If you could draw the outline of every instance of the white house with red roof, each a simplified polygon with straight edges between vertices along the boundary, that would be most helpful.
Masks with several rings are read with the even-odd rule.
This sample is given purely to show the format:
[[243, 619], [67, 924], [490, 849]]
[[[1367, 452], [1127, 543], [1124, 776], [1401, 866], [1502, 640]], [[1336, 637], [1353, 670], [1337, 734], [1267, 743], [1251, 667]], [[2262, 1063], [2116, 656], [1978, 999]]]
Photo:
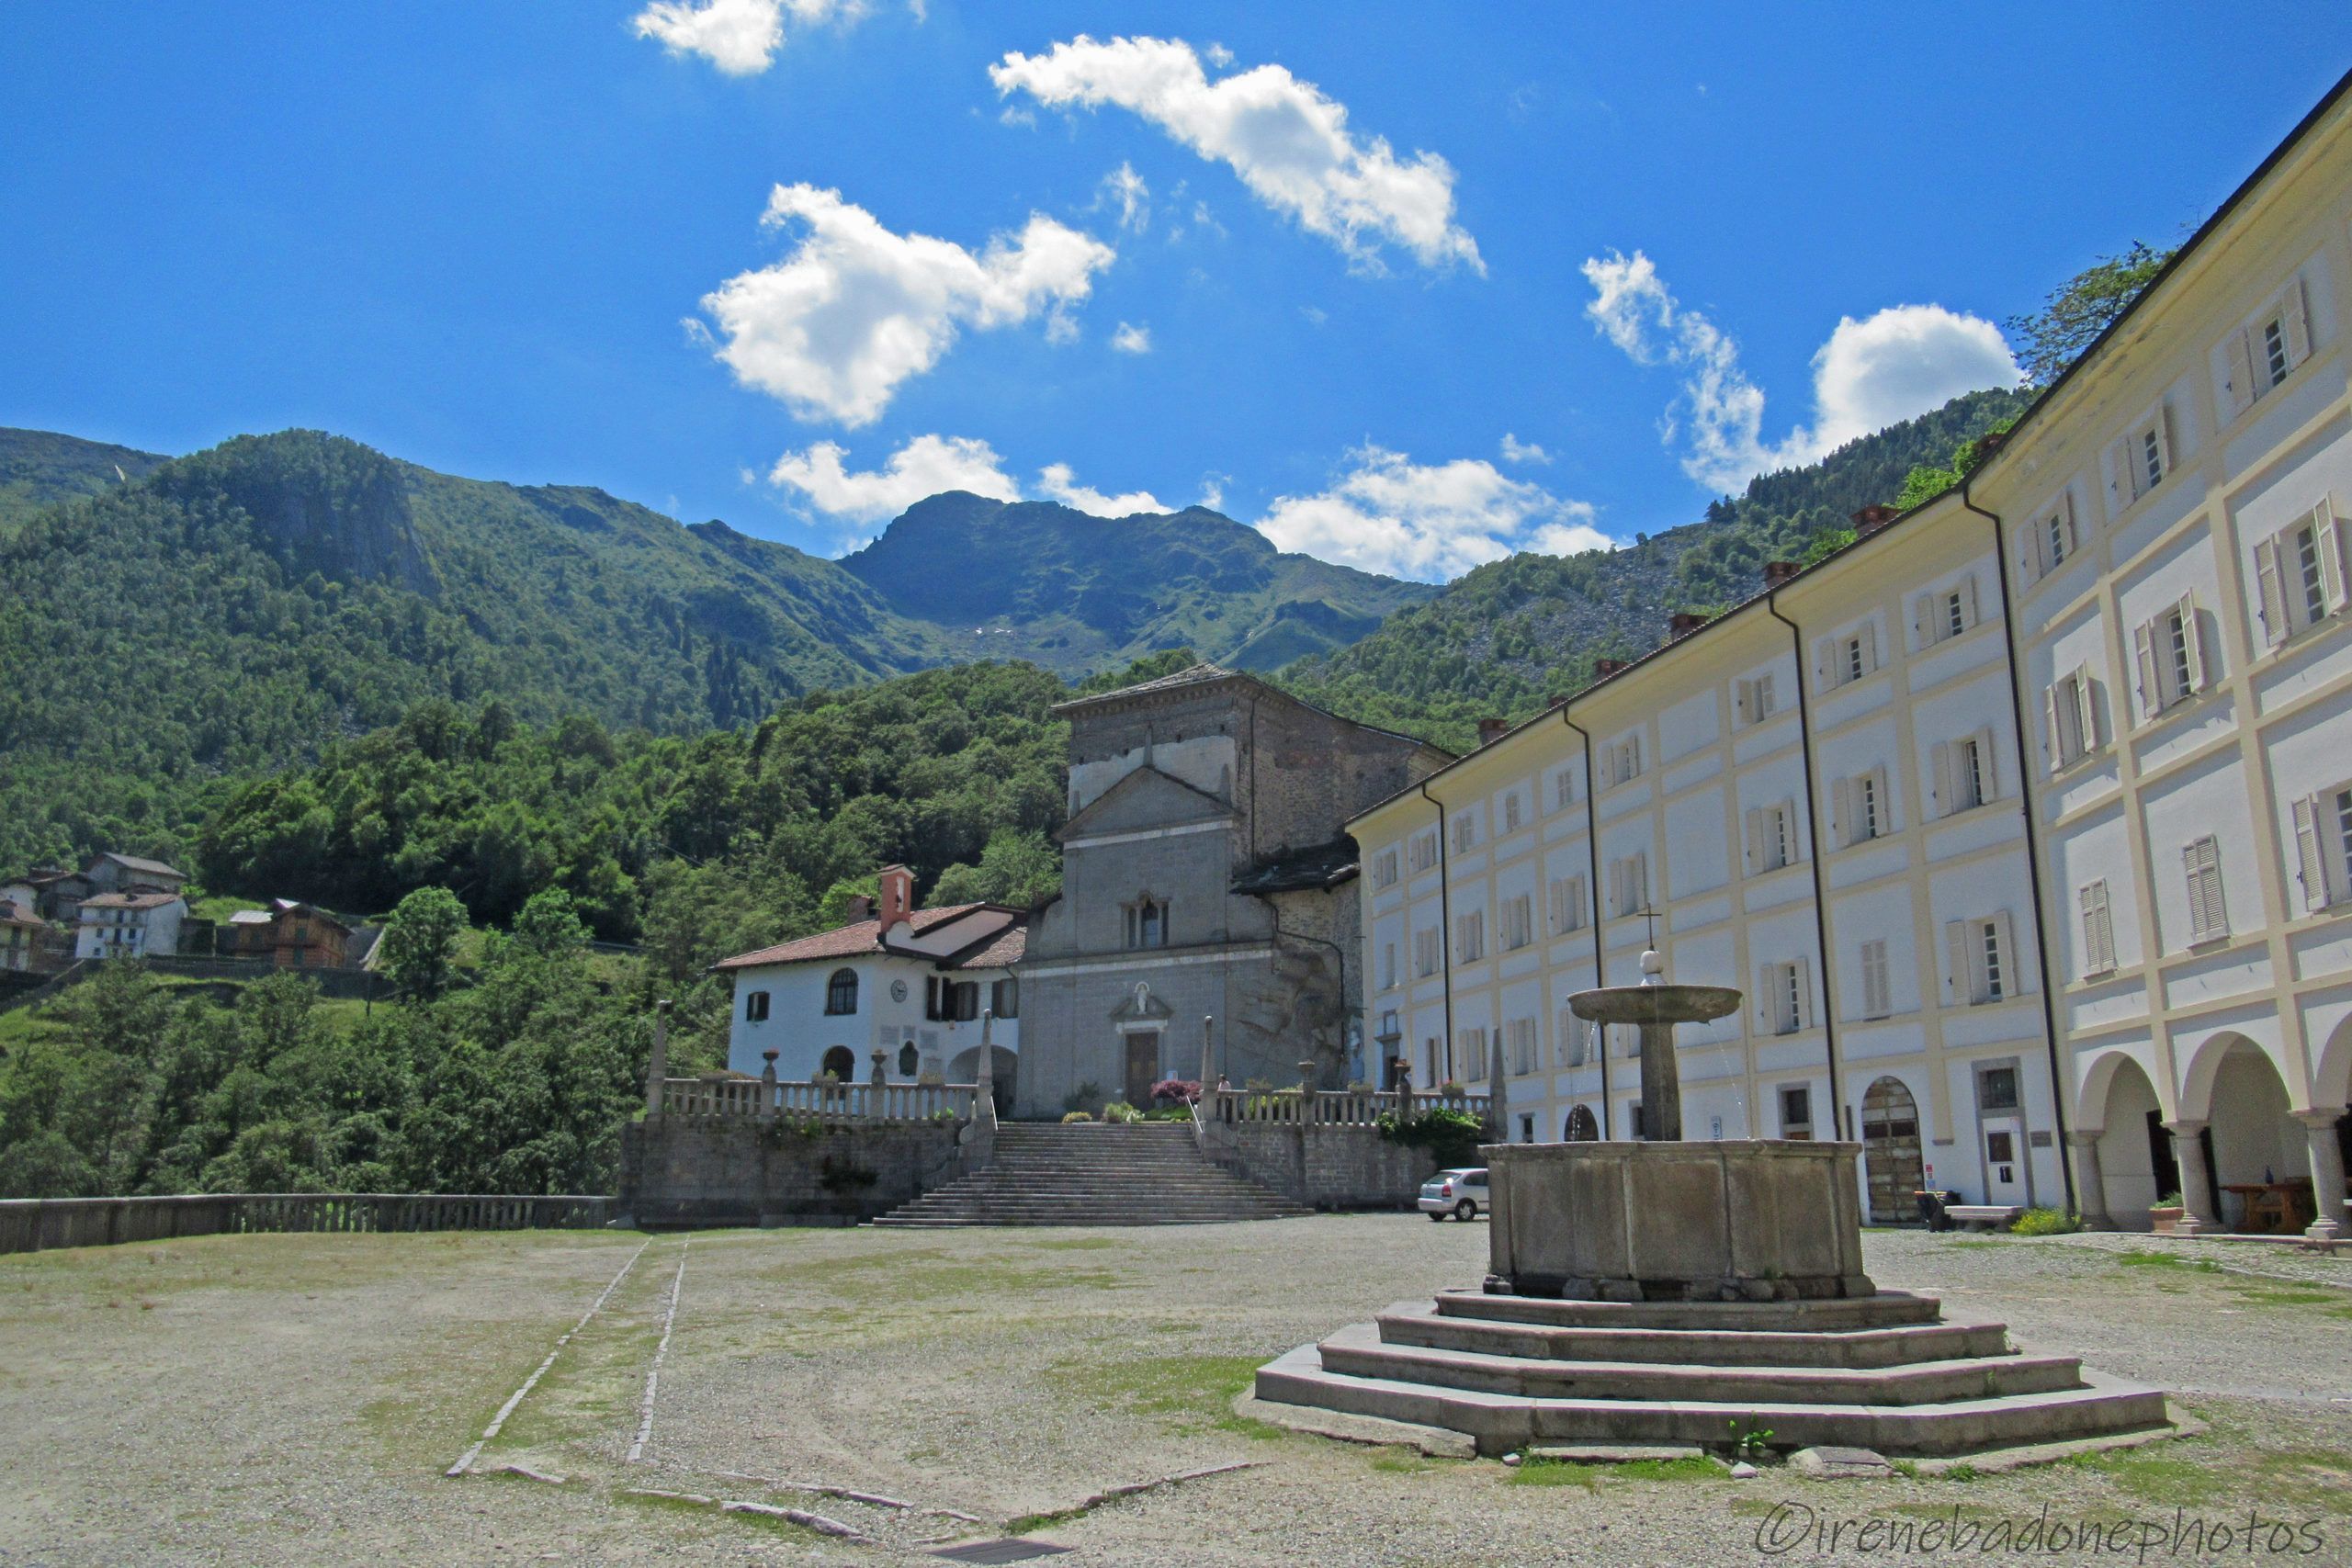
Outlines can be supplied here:
[[187, 912], [186, 903], [176, 892], [144, 890], [103, 893], [79, 901], [74, 954], [76, 959], [135, 958], [175, 954], [181, 925]]
[[730, 976], [734, 994], [728, 1063], [733, 1070], [758, 1076], [773, 1051], [777, 1077], [809, 1082], [829, 1072], [842, 1081], [871, 1082], [878, 1055], [886, 1082], [975, 1082], [983, 1012], [991, 1012], [992, 1069], [999, 1100], [1010, 1104], [1017, 1069], [1019, 996], [1013, 967], [1025, 951], [1025, 912], [984, 902], [919, 910], [912, 906], [912, 872], [895, 864], [878, 873], [879, 898], [870, 907], [859, 899], [850, 922], [833, 930], [722, 960], [714, 969]]

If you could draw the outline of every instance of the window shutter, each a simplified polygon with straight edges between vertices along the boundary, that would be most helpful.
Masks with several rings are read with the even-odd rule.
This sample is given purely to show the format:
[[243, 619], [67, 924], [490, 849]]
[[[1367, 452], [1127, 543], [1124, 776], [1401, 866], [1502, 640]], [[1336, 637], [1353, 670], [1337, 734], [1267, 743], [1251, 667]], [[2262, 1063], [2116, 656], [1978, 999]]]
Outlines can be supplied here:
[[2044, 711], [2044, 742], [2048, 766], [2053, 773], [2068, 761], [2061, 742], [2058, 706], [2058, 687], [2054, 684], [2045, 690]]
[[2092, 694], [2092, 680], [2087, 664], [2077, 668], [2074, 677], [2073, 697], [2079, 745], [2085, 753], [2097, 750], [2099, 742], [2097, 726], [2097, 715]]
[[2113, 444], [2109, 451], [2114, 477], [2110, 487], [2115, 495], [2116, 508], [2119, 512], [2129, 506], [2136, 499], [2138, 492], [2135, 480], [2137, 471], [2133, 464], [2131, 438], [2127, 437]]
[[1816, 651], [1816, 688], [1825, 691], [1834, 689], [1838, 683], [1838, 667], [1836, 656], [1837, 639], [1831, 638], [1819, 643]]
[[1609, 908], [1614, 913], [1623, 915], [1626, 907], [1624, 897], [1624, 874], [1626, 863], [1622, 861], [1611, 861], [1609, 869]]
[[1937, 742], [1931, 751], [1934, 799], [1937, 816], [1950, 815], [1954, 807], [1953, 778], [1951, 748], [1949, 742]]
[[2153, 717], [2162, 707], [2162, 693], [2157, 682], [2154, 648], [2153, 628], [2151, 623], [2141, 623], [2133, 631], [2137, 673], [2137, 686], [2143, 717]]
[[1995, 914], [1990, 920], [1994, 934], [1994, 944], [1998, 955], [2007, 995], [2015, 996], [2026, 994], [2018, 949], [2013, 940], [2011, 918], [2007, 910]]
[[1794, 961], [1792, 967], [1794, 977], [1793, 987], [1796, 1002], [1795, 1026], [1800, 1030], [1810, 1029], [1814, 1023], [1814, 1009], [1809, 958], [1802, 957]]
[[1954, 920], [1946, 923], [1950, 980], [1954, 1005], [1964, 1005], [1973, 1000], [1968, 921]]
[[2172, 433], [2172, 417], [2168, 401], [2159, 404], [2153, 428], [2156, 438], [2158, 456], [2158, 467], [2161, 474], [2169, 477], [2175, 469]]
[[2097, 911], [2098, 898], [2102, 889], [2102, 884], [2094, 882], [2078, 889], [2078, 904], [2084, 944], [2084, 973], [2097, 974], [2101, 968], [2098, 954]]
[[2319, 798], [2304, 797], [2293, 802], [2293, 817], [2299, 863], [2299, 876], [2302, 886], [2305, 910], [2323, 908], [2329, 900], [2319, 826]]
[[1874, 621], [1865, 623], [1860, 630], [1863, 655], [1862, 667], [1865, 673], [1873, 672], [1879, 668], [1879, 660]]
[[1930, 646], [1937, 640], [1937, 622], [1933, 611], [1933, 595], [1922, 593], [1914, 600], [1915, 641], [1921, 649]]
[[2323, 581], [2324, 603], [2331, 613], [2345, 610], [2347, 603], [2347, 584], [2342, 548], [2342, 533], [2332, 508], [2332, 499], [2324, 498], [2314, 511], [2313, 526]]
[[2080, 548], [2080, 538], [2072, 497], [2071, 485], [2060, 492], [2058, 513], [2069, 557]]
[[1786, 797], [1780, 806], [1781, 826], [1789, 863], [1796, 863], [1803, 860], [1803, 845], [1798, 817], [1793, 797]]
[[1776, 994], [1773, 982], [1778, 965], [1771, 964], [1759, 964], [1757, 974], [1758, 1021], [1761, 1028], [1770, 1032], [1775, 1021]]
[[1641, 738], [1638, 732], [1628, 739], [1628, 776], [1637, 776], [1642, 770], [1641, 752]]
[[2290, 366], [2299, 365], [2311, 355], [2311, 343], [2307, 310], [2302, 282], [2298, 276], [2290, 282], [2283, 301], [2283, 315]]
[[1763, 814], [1760, 808], [1751, 807], [1745, 812], [1746, 863], [1748, 874], [1753, 875], [1759, 870], [1762, 862]]
[[1840, 846], [1852, 842], [1851, 832], [1853, 780], [1841, 778], [1834, 782], [1832, 792], [1832, 818], [1833, 838]]
[[2242, 412], [2255, 400], [2256, 384], [2247, 332], [2240, 331], [2230, 335], [2227, 344], [2227, 390], [2229, 402], [2233, 413]]
[[1752, 723], [1755, 717], [1754, 683], [1748, 681], [1739, 681], [1736, 688], [1736, 712], [1737, 720], [1743, 725]]
[[1963, 611], [1962, 619], [1965, 626], [1972, 627], [1980, 623], [1980, 615], [1975, 580], [1973, 573], [1962, 579], [1956, 590], [1961, 594]]
[[2002, 797], [1997, 763], [1997, 751], [1995, 744], [1993, 729], [1988, 727], [1978, 731], [1974, 737], [1980, 788], [1980, 806]]
[[2044, 558], [2042, 530], [2039, 525], [2029, 525], [2018, 532], [2018, 574], [2023, 585], [2030, 586], [2038, 581], [2049, 568]]
[[2284, 597], [2278, 535], [2257, 541], [2255, 549], [2258, 591], [2259, 614], [2267, 644], [2275, 648], [2284, 640], [2291, 628]]
[[2192, 595], [2184, 595], [2176, 607], [2182, 623], [2188, 666], [2188, 683], [2189, 693], [2202, 692], [2208, 684], [2200, 619]]

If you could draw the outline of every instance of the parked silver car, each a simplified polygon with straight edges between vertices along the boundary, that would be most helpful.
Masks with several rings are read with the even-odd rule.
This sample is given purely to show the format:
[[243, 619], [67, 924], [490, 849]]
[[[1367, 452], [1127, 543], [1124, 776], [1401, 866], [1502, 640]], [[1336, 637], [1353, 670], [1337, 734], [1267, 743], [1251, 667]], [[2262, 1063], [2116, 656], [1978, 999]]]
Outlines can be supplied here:
[[1489, 1171], [1482, 1167], [1442, 1170], [1432, 1176], [1421, 1188], [1417, 1206], [1435, 1223], [1450, 1215], [1465, 1222], [1489, 1210]]

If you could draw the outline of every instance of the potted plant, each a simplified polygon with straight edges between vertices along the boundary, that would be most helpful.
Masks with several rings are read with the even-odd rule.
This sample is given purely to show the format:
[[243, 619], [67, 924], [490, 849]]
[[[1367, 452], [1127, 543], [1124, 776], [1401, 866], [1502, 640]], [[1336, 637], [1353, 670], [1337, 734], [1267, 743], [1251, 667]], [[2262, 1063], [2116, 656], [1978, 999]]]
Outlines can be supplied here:
[[2186, 1212], [2182, 1194], [2177, 1190], [2165, 1195], [2149, 1211], [2153, 1234], [2171, 1235]]

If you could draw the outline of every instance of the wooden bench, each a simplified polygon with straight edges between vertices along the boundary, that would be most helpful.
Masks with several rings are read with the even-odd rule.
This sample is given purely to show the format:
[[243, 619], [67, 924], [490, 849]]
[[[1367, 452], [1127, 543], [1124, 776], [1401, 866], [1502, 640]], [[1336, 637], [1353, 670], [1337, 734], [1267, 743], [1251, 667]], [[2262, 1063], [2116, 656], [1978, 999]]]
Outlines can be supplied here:
[[1956, 1224], [1976, 1230], [2005, 1229], [2025, 1213], [2024, 1205], [1984, 1205], [1949, 1204], [1944, 1207], [1944, 1213]]

